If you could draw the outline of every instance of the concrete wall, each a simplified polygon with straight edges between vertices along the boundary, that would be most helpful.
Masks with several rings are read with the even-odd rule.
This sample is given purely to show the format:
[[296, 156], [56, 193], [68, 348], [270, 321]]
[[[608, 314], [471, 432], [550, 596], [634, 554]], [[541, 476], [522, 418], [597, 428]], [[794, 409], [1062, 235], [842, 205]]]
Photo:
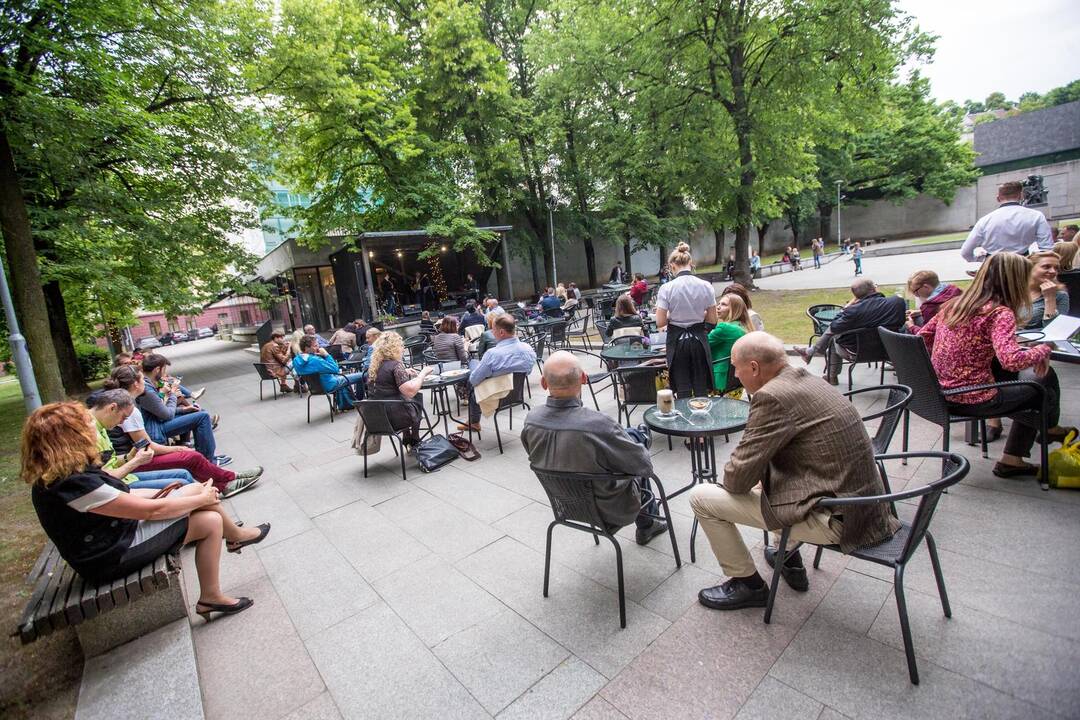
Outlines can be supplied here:
[[[899, 205], [885, 200], [874, 201], [866, 205], [846, 205], [841, 208], [840, 222], [842, 235], [857, 240], [868, 238], [884, 238], [940, 234], [967, 230], [974, 224], [978, 216], [976, 209], [976, 189], [974, 185], [958, 189], [951, 204], [947, 205], [936, 198], [920, 195]], [[833, 212], [829, 237], [834, 243], [837, 236], [837, 213]]]
[[1048, 206], [1040, 209], [1050, 218], [1074, 218], [1080, 216], [1080, 159], [983, 176], [977, 182], [977, 204], [979, 217], [991, 211], [997, 206], [996, 191], [998, 185], [1009, 180], [1023, 180], [1029, 175], [1042, 175], [1048, 192]]

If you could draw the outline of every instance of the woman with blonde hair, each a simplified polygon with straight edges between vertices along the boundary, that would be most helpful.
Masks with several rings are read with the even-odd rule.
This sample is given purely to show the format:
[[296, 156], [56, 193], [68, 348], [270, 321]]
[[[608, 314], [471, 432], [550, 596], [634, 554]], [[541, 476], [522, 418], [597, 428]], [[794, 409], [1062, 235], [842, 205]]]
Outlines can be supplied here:
[[1065, 272], [1078, 269], [1076, 262], [1076, 255], [1080, 250], [1080, 246], [1075, 242], [1058, 241], [1054, 244], [1052, 251], [1058, 255], [1060, 259], [1060, 265], [1059, 272]]
[[1028, 285], [1028, 289], [1032, 307], [1030, 320], [1022, 327], [1026, 329], [1040, 329], [1060, 314], [1067, 314], [1069, 310], [1069, 295], [1057, 281], [1060, 265], [1060, 256], [1053, 252], [1045, 251], [1029, 255], [1027, 259], [1031, 266]]
[[375, 340], [368, 373], [367, 398], [375, 400], [393, 400], [412, 401], [392, 404], [388, 409], [387, 415], [394, 429], [403, 431], [403, 442], [408, 447], [419, 443], [419, 434], [423, 411], [421, 390], [424, 380], [433, 371], [433, 366], [427, 365], [417, 373], [406, 367], [402, 361], [405, 349], [402, 338], [397, 332], [385, 331]]
[[152, 497], [159, 491], [132, 489], [102, 469], [98, 435], [90, 412], [78, 402], [58, 402], [43, 406], [32, 413], [24, 425], [21, 440], [21, 478], [31, 486], [32, 501], [42, 527], [69, 565], [87, 580], [98, 584], [124, 577], [185, 544], [196, 543], [195, 559], [200, 588], [196, 612], [208, 620], [212, 613], [235, 614], [253, 605], [251, 598], [232, 598], [222, 591], [218, 577], [222, 540], [229, 552], [240, 552], [243, 547], [260, 542], [269, 532], [270, 524], [244, 528], [236, 526], [220, 505], [220, 494], [211, 481], [188, 484], [160, 498]]
[[734, 292], [720, 296], [717, 305], [718, 324], [709, 332], [708, 338], [712, 361], [714, 388], [726, 393], [731, 351], [735, 342], [744, 335], [755, 330], [748, 309], [740, 296]]
[[[1066, 431], [1057, 427], [1060, 391], [1056, 375], [1048, 363], [1052, 348], [1047, 345], [1025, 348], [1018, 344], [1015, 334], [1018, 319], [1025, 320], [1031, 314], [1031, 301], [1028, 290], [1029, 262], [1015, 253], [1004, 252], [993, 255], [981, 265], [970, 287], [959, 296], [947, 302], [929, 322], [919, 329], [909, 320], [908, 331], [922, 337], [930, 352], [932, 365], [944, 390], [995, 383], [994, 360], [1007, 372], [1033, 371], [1021, 379], [1038, 381], [1046, 391], [1047, 423], [1051, 440], [1061, 441]], [[1031, 451], [1038, 429], [1027, 414], [1020, 412], [1042, 409], [1040, 395], [1036, 388], [1020, 384], [948, 396], [948, 406], [957, 414], [986, 418], [1014, 417], [1001, 459], [992, 470], [996, 476], [1006, 477], [1038, 474], [1039, 468], [1024, 461]]]
[[714, 386], [707, 332], [717, 323], [717, 313], [712, 284], [693, 275], [690, 248], [685, 242], [680, 242], [667, 259], [675, 277], [659, 289], [656, 300], [656, 320], [658, 329], [667, 331], [666, 351], [670, 385], [677, 396], [705, 395]]

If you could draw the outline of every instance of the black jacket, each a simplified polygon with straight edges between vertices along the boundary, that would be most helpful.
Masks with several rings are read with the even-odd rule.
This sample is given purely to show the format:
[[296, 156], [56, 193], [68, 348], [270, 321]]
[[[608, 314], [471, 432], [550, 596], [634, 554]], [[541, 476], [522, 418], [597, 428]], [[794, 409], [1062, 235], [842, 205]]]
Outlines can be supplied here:
[[[835, 335], [858, 329], [884, 327], [890, 330], [897, 331], [903, 326], [907, 309], [905, 300], [897, 296], [885, 297], [881, 292], [876, 292], [845, 308], [832, 322], [829, 330]], [[856, 340], [852, 335], [838, 340], [842, 347], [852, 352], [856, 351]]]

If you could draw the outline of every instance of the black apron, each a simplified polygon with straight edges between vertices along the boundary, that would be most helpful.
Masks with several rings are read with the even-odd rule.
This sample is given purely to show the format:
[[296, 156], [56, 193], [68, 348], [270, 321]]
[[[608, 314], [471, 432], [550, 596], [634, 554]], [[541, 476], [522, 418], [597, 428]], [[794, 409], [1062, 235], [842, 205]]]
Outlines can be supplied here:
[[[669, 370], [669, 385], [677, 397], [707, 396], [713, 385], [711, 362], [711, 353], [708, 343], [708, 333], [713, 326], [702, 321], [689, 326], [678, 326], [669, 322], [667, 326], [666, 357]], [[674, 277], [693, 274], [690, 270], [684, 270]]]

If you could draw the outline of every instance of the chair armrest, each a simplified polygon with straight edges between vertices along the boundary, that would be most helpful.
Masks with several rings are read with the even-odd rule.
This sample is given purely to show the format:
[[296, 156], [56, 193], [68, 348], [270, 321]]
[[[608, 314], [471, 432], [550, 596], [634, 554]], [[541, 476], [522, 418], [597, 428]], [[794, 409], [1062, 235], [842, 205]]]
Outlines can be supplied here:
[[879, 392], [886, 389], [891, 390], [895, 388], [907, 390], [909, 396], [901, 402], [892, 405], [888, 405], [882, 410], [862, 417], [862, 422], [868, 422], [882, 417], [896, 410], [898, 406], [902, 408], [907, 405], [913, 395], [913, 391], [908, 386], [902, 385], [880, 385], [863, 388], [845, 392], [842, 395], [849, 398], [867, 392]]
[[820, 499], [815, 503], [815, 507], [824, 508], [867, 505], [890, 503], [921, 496], [933, 491], [938, 486], [947, 486], [954, 483], [945, 481], [956, 477], [957, 482], [966, 475], [970, 467], [970, 463], [963, 456], [937, 451], [917, 451], [912, 452], [875, 455], [874, 459], [878, 463], [888, 460], [900, 459], [905, 460], [915, 458], [950, 460], [956, 459], [960, 461], [959, 466], [945, 478], [929, 484], [895, 493], [871, 496], [838, 498], [830, 497]]
[[1046, 389], [1038, 382], [1029, 380], [1016, 380], [1014, 381], [1007, 381], [948, 389], [949, 390], [942, 390], [942, 394], [947, 397], [953, 395], [988, 389], [994, 389], [1011, 386], [1018, 386], [1023, 385], [1035, 388], [1041, 396], [1045, 396]]

